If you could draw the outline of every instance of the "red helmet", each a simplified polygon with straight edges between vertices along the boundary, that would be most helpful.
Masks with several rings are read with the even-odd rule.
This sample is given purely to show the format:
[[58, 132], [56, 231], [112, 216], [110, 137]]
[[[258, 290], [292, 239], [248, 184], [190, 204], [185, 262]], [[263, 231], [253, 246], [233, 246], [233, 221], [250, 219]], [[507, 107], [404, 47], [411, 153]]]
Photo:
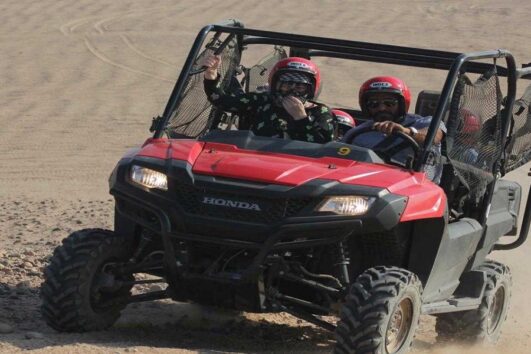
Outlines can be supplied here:
[[345, 135], [346, 132], [357, 125], [353, 117], [349, 114], [348, 113], [338, 109], [332, 109], [332, 114], [336, 117], [338, 128], [338, 132], [339, 138], [340, 138]]
[[471, 134], [475, 134], [479, 132], [481, 128], [481, 121], [479, 117], [470, 111], [466, 109], [461, 109], [462, 125], [462, 127], [460, 131], [462, 133]]
[[297, 81], [306, 83], [310, 85], [310, 89], [308, 93], [308, 97], [309, 99], [317, 97], [320, 91], [321, 83], [320, 71], [316, 64], [307, 59], [299, 57], [290, 57], [281, 60], [274, 65], [270, 72], [269, 79], [269, 86], [272, 93], [277, 92], [279, 79], [284, 74], [295, 74], [291, 76], [303, 81]]
[[366, 101], [371, 93], [390, 93], [398, 95], [400, 107], [399, 112], [401, 116], [407, 113], [411, 100], [411, 92], [405, 83], [401, 79], [390, 76], [377, 76], [379, 77], [374, 77], [364, 82], [360, 88], [359, 93], [359, 104], [364, 114], [368, 114], [366, 106]]

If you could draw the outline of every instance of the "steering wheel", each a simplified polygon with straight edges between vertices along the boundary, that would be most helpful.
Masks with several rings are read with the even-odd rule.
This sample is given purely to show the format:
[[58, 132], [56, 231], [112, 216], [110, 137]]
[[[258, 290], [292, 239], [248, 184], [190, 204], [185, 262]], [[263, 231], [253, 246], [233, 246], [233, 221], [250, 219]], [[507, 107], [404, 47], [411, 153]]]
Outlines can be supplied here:
[[[395, 131], [389, 136], [393, 136], [402, 138], [402, 141], [397, 144], [389, 144], [390, 146], [381, 147], [376, 149], [371, 149], [387, 163], [390, 163], [392, 156], [399, 152], [408, 148], [412, 148], [414, 153], [414, 159], [417, 160], [420, 150], [420, 146], [411, 136], [399, 131]], [[347, 136], [345, 143], [352, 144], [353, 140], [360, 135], [372, 132], [376, 132], [371, 125], [357, 130], [351, 134]]]

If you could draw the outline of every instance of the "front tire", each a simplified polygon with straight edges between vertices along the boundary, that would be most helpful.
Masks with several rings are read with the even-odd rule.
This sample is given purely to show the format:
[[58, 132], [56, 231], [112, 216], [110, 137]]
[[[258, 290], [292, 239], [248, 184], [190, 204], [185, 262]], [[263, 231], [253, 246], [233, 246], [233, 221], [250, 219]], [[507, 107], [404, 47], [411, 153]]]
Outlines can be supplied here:
[[132, 254], [131, 249], [125, 237], [107, 230], [97, 229], [85, 229], [73, 233], [63, 240], [63, 244], [55, 249], [51, 260], [44, 273], [45, 280], [41, 287], [41, 295], [42, 301], [41, 312], [47, 324], [58, 331], [73, 332], [81, 332], [106, 329], [114, 324], [119, 317], [121, 311], [126, 305], [132, 285], [121, 282], [131, 282], [135, 278], [131, 275], [118, 277], [106, 272], [110, 264], [126, 262]]
[[336, 342], [335, 353], [353, 353], [398, 354], [407, 352], [411, 346], [420, 316], [422, 284], [416, 275], [404, 269], [396, 267], [377, 266], [369, 269], [362, 273], [351, 286], [350, 292], [346, 299], [336, 331]]
[[479, 269], [485, 271], [487, 275], [487, 282], [485, 291], [479, 308], [475, 310], [471, 310], [438, 315], [436, 319], [436, 329], [438, 341], [449, 341], [454, 340], [472, 343], [495, 344], [498, 340], [501, 334], [501, 327], [507, 315], [511, 292], [511, 276], [510, 269], [503, 264], [492, 260], [487, 260]]

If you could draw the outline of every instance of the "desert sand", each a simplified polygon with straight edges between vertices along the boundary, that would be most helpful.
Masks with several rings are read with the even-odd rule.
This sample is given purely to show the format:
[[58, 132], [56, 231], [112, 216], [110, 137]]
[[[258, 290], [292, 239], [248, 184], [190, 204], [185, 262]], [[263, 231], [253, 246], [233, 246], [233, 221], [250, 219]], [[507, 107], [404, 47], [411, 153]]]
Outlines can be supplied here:
[[[283, 352], [327, 352], [331, 350], [332, 335], [287, 315], [254, 315], [229, 313], [168, 301], [129, 306], [118, 323], [110, 331], [82, 334], [60, 334], [48, 328], [40, 317], [38, 291], [42, 278], [42, 269], [54, 248], [73, 230], [90, 227], [112, 228], [113, 202], [108, 192], [107, 179], [115, 163], [128, 148], [139, 145], [148, 137], [151, 118], [161, 114], [195, 36], [202, 26], [229, 18], [240, 19], [246, 27], [461, 52], [505, 48], [514, 53], [518, 65], [530, 62], [531, 2], [525, 0], [491, 1], [334, 1], [330, 0], [292, 1], [218, 1], [48, 0], [3, 0], [0, 4], [0, 101], [0, 352], [70, 353]], [[492, 253], [492, 258], [505, 262], [512, 268], [514, 288], [511, 307], [499, 344], [493, 348], [464, 348], [436, 342], [432, 317], [423, 318], [412, 350], [419, 353], [529, 353], [531, 345], [531, 257], [531, 246], [529, 242], [515, 251]], [[358, 87], [336, 79], [323, 93], [324, 101], [340, 92], [355, 103]], [[403, 76], [414, 92], [441, 87], [438, 82], [431, 86], [425, 77]], [[528, 165], [505, 177], [520, 182], [526, 192], [529, 188]]]

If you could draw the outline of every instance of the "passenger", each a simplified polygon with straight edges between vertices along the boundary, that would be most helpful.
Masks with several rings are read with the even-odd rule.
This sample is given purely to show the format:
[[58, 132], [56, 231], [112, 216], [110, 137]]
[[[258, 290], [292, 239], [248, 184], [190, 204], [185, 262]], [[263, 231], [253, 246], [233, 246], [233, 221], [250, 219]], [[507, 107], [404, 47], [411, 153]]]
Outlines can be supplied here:
[[333, 140], [335, 128], [332, 113], [327, 106], [310, 101], [318, 95], [321, 83], [320, 71], [312, 61], [297, 57], [292, 57], [281, 60], [272, 68], [269, 77], [269, 91], [263, 92], [239, 93], [224, 92], [219, 79], [218, 69], [222, 58], [212, 54], [206, 56], [203, 65], [207, 67], [204, 73], [204, 88], [210, 102], [224, 111], [249, 113], [251, 129], [256, 135], [291, 139], [319, 143], [325, 143]]
[[481, 121], [479, 117], [467, 109], [461, 109], [460, 115], [461, 115], [459, 122], [458, 131], [451, 152], [451, 156], [456, 156], [465, 163], [474, 164], [478, 161], [478, 154], [479, 156], [478, 148], [480, 143], [481, 125]]
[[[425, 117], [408, 113], [411, 97], [410, 90], [401, 79], [390, 76], [378, 76], [370, 79], [363, 83], [359, 91], [359, 104], [364, 115], [370, 120], [352, 129], [344, 136], [343, 141], [367, 148], [386, 148], [397, 147], [404, 140], [398, 136], [390, 134], [398, 131], [410, 136], [420, 145], [424, 143], [431, 120], [431, 116]], [[425, 171], [428, 177], [437, 184], [440, 180], [442, 170], [441, 157], [441, 141], [447, 129], [442, 122], [435, 136], [429, 160], [426, 164]], [[414, 153], [411, 147], [398, 150], [392, 157], [398, 163], [405, 164], [409, 157]], [[352, 140], [352, 136], [358, 131], [371, 126], [374, 131], [359, 135]]]
[[332, 109], [332, 112], [336, 119], [337, 125], [337, 140], [339, 140], [340, 141], [347, 131], [356, 126], [356, 123], [353, 117], [349, 114], [348, 113], [338, 109]]

